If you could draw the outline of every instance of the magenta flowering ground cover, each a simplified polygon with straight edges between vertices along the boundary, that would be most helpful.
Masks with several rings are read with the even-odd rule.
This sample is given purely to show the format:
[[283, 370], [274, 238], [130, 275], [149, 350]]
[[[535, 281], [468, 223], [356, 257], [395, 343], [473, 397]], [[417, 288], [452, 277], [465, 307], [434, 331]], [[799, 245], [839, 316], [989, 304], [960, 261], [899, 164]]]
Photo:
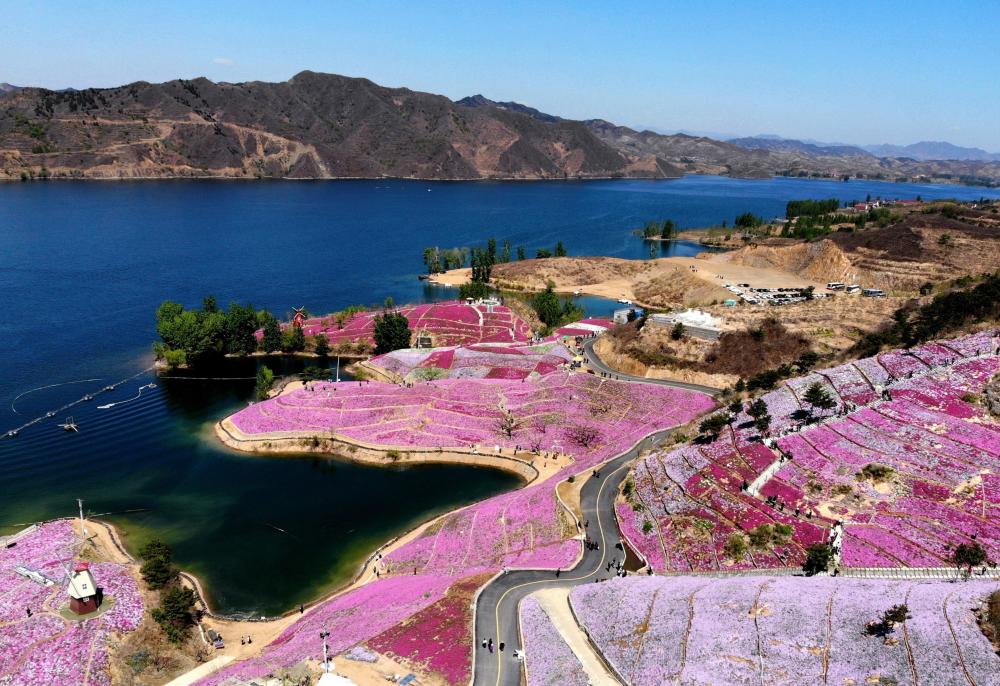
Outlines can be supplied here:
[[544, 343], [530, 346], [490, 345], [456, 346], [451, 348], [398, 350], [372, 358], [367, 364], [382, 369], [408, 381], [416, 381], [446, 378], [498, 378], [518, 380], [534, 374], [541, 375], [551, 373], [574, 358], [564, 346], [554, 343]]
[[[35, 531], [19, 539], [13, 547], [0, 549], [0, 639], [0, 683], [4, 686], [50, 686], [54, 684], [109, 685], [108, 639], [113, 632], [130, 632], [139, 626], [144, 612], [142, 600], [137, 584], [128, 565], [113, 563], [91, 563], [91, 571], [110, 608], [96, 618], [82, 622], [67, 621], [58, 614], [59, 609], [69, 602], [62, 583], [66, 566], [74, 563], [77, 539], [69, 520], [60, 520], [40, 525]], [[14, 567], [23, 567], [41, 573], [58, 582], [52, 586], [42, 586], [16, 573]]]
[[589, 682], [581, 664], [555, 628], [539, 602], [531, 595], [521, 601], [519, 608], [519, 617], [525, 655], [525, 668], [528, 686], [588, 686]]
[[[655, 570], [689, 571], [798, 566], [809, 543], [826, 540], [836, 519], [845, 522], [840, 565], [850, 567], [947, 567], [957, 545], [977, 540], [993, 560], [1000, 560], [1000, 425], [970, 401], [1000, 369], [993, 333], [928, 344], [911, 352], [895, 351], [795, 379], [762, 396], [772, 415], [773, 446], [766, 445], [742, 412], [714, 443], [688, 446], [648, 456], [634, 467], [634, 502], [617, 510], [624, 533]], [[741, 557], [726, 552], [725, 544], [762, 524], [792, 526], [793, 536], [777, 545], [750, 546]], [[837, 403], [832, 410], [817, 412], [802, 400], [806, 388], [818, 380]], [[775, 466], [754, 494], [748, 488], [771, 465]], [[877, 479], [864, 476], [873, 466], [892, 470]]]
[[[975, 612], [1000, 583], [972, 581], [960, 583], [849, 579], [828, 577], [752, 576], [715, 579], [700, 577], [635, 577], [579, 586], [569, 596], [577, 617], [607, 661], [633, 686], [659, 686], [663, 684], [711, 684], [721, 686], [764, 683], [779, 686], [800, 686], [804, 684], [933, 684], [937, 686], [998, 683], [1000, 658], [976, 624]], [[911, 617], [887, 639], [866, 635], [864, 628], [894, 604], [907, 604]], [[550, 636], [544, 631], [535, 632], [538, 637]], [[550, 638], [555, 652], [560, 647]]]
[[[507, 307], [500, 305], [488, 306], [480, 304], [469, 304], [459, 300], [397, 307], [391, 310], [407, 317], [411, 331], [418, 335], [430, 336], [435, 346], [445, 346], [482, 343], [524, 343], [531, 339], [530, 327]], [[307, 337], [323, 333], [331, 344], [364, 342], [373, 343], [374, 319], [381, 311], [357, 312], [340, 325], [334, 316], [311, 318], [303, 323], [303, 332]], [[263, 331], [257, 331], [258, 340], [263, 337]]]
[[[298, 646], [299, 625], [315, 613], [334, 634], [342, 625], [344, 639], [334, 647], [340, 652], [362, 642], [428, 668], [455, 684], [466, 682], [471, 638], [467, 633], [471, 610], [468, 603], [449, 603], [444, 597], [447, 588], [468, 576], [494, 573], [501, 568], [557, 568], [571, 566], [581, 550], [576, 525], [554, 498], [555, 482], [620, 454], [651, 432], [683, 424], [715, 406], [713, 400], [704, 395], [653, 384], [632, 384], [584, 374], [558, 372], [522, 379], [458, 378], [414, 383], [412, 387], [383, 383], [321, 383], [245, 408], [230, 419], [242, 433], [261, 438], [269, 436], [306, 436], [329, 431], [357, 441], [386, 447], [494, 451], [495, 447], [571, 455], [574, 461], [546, 481], [494, 497], [440, 518], [410, 541], [380, 559], [381, 580], [323, 604], [287, 631], [259, 659], [235, 665], [204, 683], [220, 684], [226, 675], [263, 676], [311, 655], [310, 628], [301, 629], [303, 648], [281, 648], [286, 644]], [[433, 591], [418, 603], [405, 593], [392, 595], [389, 582]], [[448, 651], [427, 637], [438, 633], [447, 637]], [[428, 357], [403, 357], [404, 365], [417, 366]], [[502, 426], [503, 417], [512, 417], [509, 434]], [[439, 354], [431, 363], [455, 363]], [[344, 602], [354, 609], [348, 613], [336, 609]]]

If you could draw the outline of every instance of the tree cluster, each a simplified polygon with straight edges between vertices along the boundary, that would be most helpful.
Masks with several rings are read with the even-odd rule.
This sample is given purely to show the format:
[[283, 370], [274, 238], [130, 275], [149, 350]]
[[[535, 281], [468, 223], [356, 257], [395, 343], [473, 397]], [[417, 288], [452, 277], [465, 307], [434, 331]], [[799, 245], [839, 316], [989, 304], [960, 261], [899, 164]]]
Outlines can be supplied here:
[[874, 355], [885, 346], [901, 346], [910, 347], [940, 337], [944, 334], [958, 330], [968, 325], [988, 320], [995, 320], [1000, 314], [1000, 271], [986, 276], [975, 285], [970, 287], [972, 279], [959, 279], [952, 290], [936, 295], [931, 302], [918, 307], [906, 304], [894, 313], [892, 323], [879, 331], [869, 334], [856, 345], [852, 352], [860, 357]]
[[140, 549], [139, 556], [143, 561], [140, 572], [144, 580], [150, 588], [161, 591], [159, 605], [151, 611], [151, 615], [171, 642], [177, 644], [183, 643], [195, 621], [193, 613], [196, 597], [193, 591], [180, 585], [178, 572], [172, 563], [172, 550], [166, 543], [154, 538]]
[[197, 364], [211, 358], [228, 354], [247, 355], [257, 350], [256, 330], [274, 318], [264, 310], [256, 311], [251, 304], [240, 305], [232, 302], [226, 311], [219, 308], [214, 297], [210, 296], [204, 298], [201, 309], [186, 309], [178, 303], [165, 300], [156, 310], [156, 329], [163, 342], [153, 346], [158, 358], [165, 359], [173, 366], [187, 363]]
[[790, 200], [786, 205], [786, 217], [790, 219], [797, 217], [809, 216], [814, 217], [827, 214], [834, 212], [840, 208], [840, 202], [835, 198], [823, 200], [814, 200], [810, 199], [802, 200]]

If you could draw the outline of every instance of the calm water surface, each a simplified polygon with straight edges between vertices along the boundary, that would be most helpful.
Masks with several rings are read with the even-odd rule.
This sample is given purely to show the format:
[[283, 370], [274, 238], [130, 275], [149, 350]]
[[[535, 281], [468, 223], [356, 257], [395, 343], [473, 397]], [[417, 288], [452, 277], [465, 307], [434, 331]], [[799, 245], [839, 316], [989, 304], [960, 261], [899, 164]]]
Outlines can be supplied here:
[[[780, 215], [792, 198], [937, 197], [976, 198], [998, 192], [964, 187], [779, 179], [746, 181], [712, 177], [688, 177], [681, 180], [519, 183], [329, 182], [67, 182], [0, 184], [0, 431], [149, 366], [156, 304], [167, 297], [194, 306], [209, 292], [222, 303], [240, 299], [283, 315], [301, 304], [318, 313], [357, 303], [443, 299], [454, 293], [418, 282], [423, 247], [482, 244], [491, 235], [533, 251], [563, 241], [570, 253], [648, 258], [648, 246], [628, 232], [651, 219], [673, 218], [686, 228], [714, 224], [748, 210], [767, 217]], [[0, 442], [0, 527], [73, 513], [77, 497], [124, 528], [133, 547], [154, 534], [173, 543], [179, 564], [203, 577], [215, 606], [224, 610], [275, 614], [345, 580], [372, 547], [431, 515], [517, 486], [513, 477], [490, 471], [446, 466], [384, 470], [313, 457], [266, 458], [228, 452], [210, 438], [211, 423], [247, 402], [253, 381], [157, 380], [145, 375], [72, 411], [82, 433], [66, 434], [54, 426], [61, 416]], [[582, 302], [592, 315], [606, 315], [613, 303], [589, 297]], [[231, 363], [222, 375], [253, 376], [253, 363]], [[698, 246], [674, 243], [660, 247], [664, 254], [693, 254]], [[150, 380], [158, 384], [133, 400], [102, 411], [97, 405], [130, 399]], [[31, 389], [85, 379], [98, 381]]]

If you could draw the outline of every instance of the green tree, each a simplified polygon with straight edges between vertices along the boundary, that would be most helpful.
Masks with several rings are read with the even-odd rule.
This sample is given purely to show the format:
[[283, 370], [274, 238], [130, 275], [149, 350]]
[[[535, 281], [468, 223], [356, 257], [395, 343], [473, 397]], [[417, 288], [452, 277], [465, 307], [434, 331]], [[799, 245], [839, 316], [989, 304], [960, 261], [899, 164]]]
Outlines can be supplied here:
[[172, 583], [176, 579], [178, 574], [176, 569], [172, 564], [172, 551], [170, 547], [159, 539], [153, 539], [140, 549], [139, 555], [143, 562], [140, 568], [140, 572], [145, 582], [153, 589], [161, 589]]
[[963, 543], [958, 545], [953, 554], [953, 560], [957, 567], [966, 567], [970, 572], [973, 567], [983, 565], [987, 560], [987, 556], [985, 551], [976, 540], [971, 543]]
[[497, 243], [494, 237], [490, 237], [487, 242], [487, 248], [486, 253], [491, 266], [496, 263], [497, 259]]
[[561, 311], [559, 299], [554, 290], [554, 283], [550, 280], [546, 286], [545, 290], [535, 295], [532, 299], [531, 304], [541, 320], [546, 326], [551, 327], [556, 326], [559, 322], [561, 318]]
[[504, 263], [509, 263], [511, 260], [511, 246], [510, 242], [505, 240], [503, 243], [502, 250], [499, 258], [499, 262]]
[[764, 414], [754, 418], [754, 425], [758, 432], [762, 434], [766, 434], [769, 431], [772, 418], [768, 412]]
[[565, 247], [561, 241], [556, 244], [554, 253], [556, 257], [563, 257], [567, 256], [567, 252]]
[[387, 312], [374, 317], [374, 337], [376, 345], [375, 354], [383, 354], [395, 350], [410, 347], [411, 335], [408, 319], [403, 315], [397, 312]]
[[272, 353], [281, 349], [282, 343], [282, 334], [280, 326], [277, 319], [268, 313], [263, 328], [263, 337], [261, 343], [261, 348], [268, 353]]
[[266, 400], [274, 384], [274, 375], [272, 370], [264, 364], [257, 372], [254, 396], [258, 401]]
[[300, 352], [305, 350], [305, 337], [302, 328], [297, 326], [292, 325], [287, 327], [283, 332], [281, 346], [282, 351], [287, 353]]
[[518, 246], [516, 250], [517, 258], [518, 261], [522, 261], [526, 259], [526, 251], [524, 246]]
[[186, 639], [189, 631], [195, 620], [192, 611], [195, 605], [197, 598], [192, 590], [178, 585], [168, 589], [162, 594], [159, 606], [151, 611], [152, 616], [172, 643], [179, 644]]
[[470, 298], [476, 300], [487, 298], [490, 294], [490, 289], [488, 285], [481, 282], [473, 281], [460, 285], [459, 290], [459, 299], [465, 300]]
[[765, 415], [769, 414], [768, 406], [763, 399], [758, 398], [751, 402], [747, 409], [747, 414], [752, 418], [756, 419]]
[[736, 217], [734, 221], [734, 226], [743, 229], [752, 229], [761, 226], [764, 222], [764, 220], [748, 211]]
[[543, 259], [552, 257], [551, 251], [545, 248], [541, 248], [536, 251], [536, 259]]
[[225, 350], [228, 354], [248, 355], [254, 352], [257, 347], [255, 333], [258, 327], [258, 314], [251, 304], [242, 305], [231, 303], [226, 313], [224, 326]]
[[808, 575], [813, 575], [818, 573], [827, 571], [833, 556], [832, 548], [829, 544], [819, 543], [814, 543], [808, 547], [806, 560], [803, 565], [803, 571]]
[[330, 347], [328, 339], [325, 334], [320, 333], [313, 336], [314, 344], [314, 352], [321, 357], [326, 357], [330, 351]]
[[683, 323], [677, 321], [671, 329], [670, 335], [671, 339], [676, 340], [680, 340], [684, 336], [685, 330]]
[[802, 399], [814, 408], [820, 410], [829, 410], [835, 407], [836, 403], [829, 393], [823, 386], [821, 382], [817, 381], [812, 383], [807, 389]]
[[728, 412], [720, 412], [712, 415], [703, 420], [699, 425], [699, 432], [711, 441], [713, 441], [718, 437], [722, 430], [728, 426], [731, 422]]
[[219, 311], [219, 309], [216, 298], [212, 295], [208, 295], [203, 298], [202, 307], [202, 311], [206, 313], [214, 313]]
[[441, 264], [442, 254], [438, 247], [426, 247], [423, 252], [423, 260], [428, 273], [429, 274], [433, 274], [441, 271]]
[[660, 236], [663, 240], [667, 240], [671, 239], [674, 235], [677, 229], [675, 222], [670, 219], [666, 219], [663, 223], [661, 231]]

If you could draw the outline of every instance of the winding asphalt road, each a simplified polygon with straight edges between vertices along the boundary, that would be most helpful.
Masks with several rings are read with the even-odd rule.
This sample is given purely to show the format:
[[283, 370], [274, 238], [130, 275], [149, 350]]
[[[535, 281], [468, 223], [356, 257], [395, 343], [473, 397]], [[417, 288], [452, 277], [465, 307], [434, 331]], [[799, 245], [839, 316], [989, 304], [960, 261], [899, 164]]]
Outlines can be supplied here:
[[[642, 451], [659, 446], [675, 429], [668, 429], [653, 434], [598, 469], [599, 477], [589, 479], [581, 491], [581, 505], [584, 522], [590, 521], [585, 533], [599, 545], [596, 550], [585, 549], [582, 557], [573, 569], [561, 571], [558, 578], [553, 570], [514, 570], [500, 575], [480, 592], [476, 605], [474, 647], [474, 686], [519, 686], [521, 682], [521, 663], [513, 656], [514, 650], [521, 648], [518, 619], [518, 604], [523, 597], [541, 589], [571, 587], [612, 577], [614, 573], [606, 570], [606, 565], [614, 559], [622, 561], [625, 557], [614, 511], [614, 501], [630, 464]], [[718, 389], [675, 381], [650, 379], [626, 375], [608, 368], [592, 350], [593, 340], [584, 344], [584, 351], [593, 369], [622, 380], [673, 386], [714, 395]], [[482, 646], [482, 642], [493, 638], [493, 653]], [[499, 651], [499, 642], [505, 643], [504, 652]]]

